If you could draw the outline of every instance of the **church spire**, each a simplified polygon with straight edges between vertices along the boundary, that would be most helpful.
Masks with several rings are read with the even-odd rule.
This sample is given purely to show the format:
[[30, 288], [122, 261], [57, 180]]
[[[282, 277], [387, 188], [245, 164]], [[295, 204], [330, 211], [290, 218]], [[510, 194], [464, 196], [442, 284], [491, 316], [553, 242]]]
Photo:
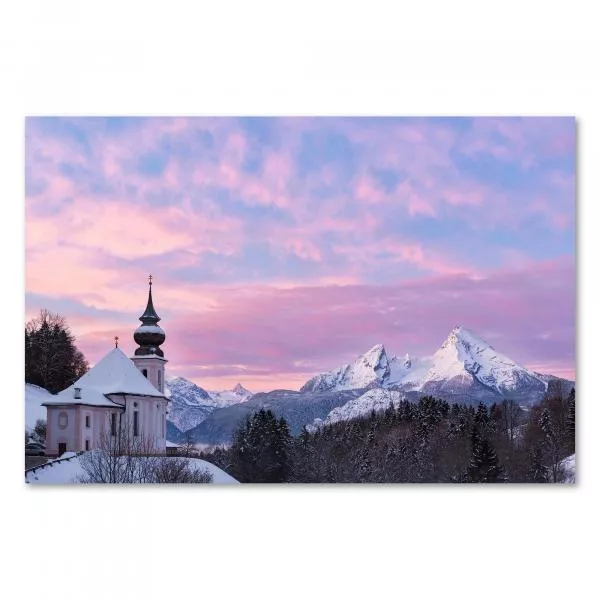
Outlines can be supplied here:
[[147, 305], [145, 310], [143, 314], [139, 319], [145, 325], [155, 325], [161, 320], [154, 309], [152, 297], [152, 282], [153, 276], [150, 274], [148, 278], [149, 284], [149, 288]]
[[146, 309], [139, 319], [143, 324], [134, 331], [134, 340], [139, 346], [135, 351], [135, 356], [148, 355], [156, 355], [162, 357], [164, 356], [163, 352], [159, 346], [165, 341], [165, 333], [157, 323], [161, 320], [156, 312], [153, 305], [152, 292], [152, 274], [148, 278], [149, 286], [148, 299]]

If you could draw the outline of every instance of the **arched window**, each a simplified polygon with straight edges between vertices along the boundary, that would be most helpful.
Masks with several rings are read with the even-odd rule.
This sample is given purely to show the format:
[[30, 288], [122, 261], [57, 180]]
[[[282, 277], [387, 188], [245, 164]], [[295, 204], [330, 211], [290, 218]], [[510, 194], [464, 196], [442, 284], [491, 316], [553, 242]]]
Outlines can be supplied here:
[[142, 373], [146, 378], [148, 377], [148, 373], [147, 369], [142, 369]]
[[160, 370], [158, 370], [158, 388], [162, 393], [162, 374]]

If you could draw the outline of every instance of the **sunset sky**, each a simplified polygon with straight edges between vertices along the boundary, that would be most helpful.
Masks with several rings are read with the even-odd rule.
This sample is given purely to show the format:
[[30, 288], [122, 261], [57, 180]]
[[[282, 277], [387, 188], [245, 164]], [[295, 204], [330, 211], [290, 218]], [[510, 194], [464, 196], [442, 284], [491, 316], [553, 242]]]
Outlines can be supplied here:
[[208, 389], [226, 389], [240, 382], [253, 391], [298, 387], [316, 373], [349, 362], [375, 344], [383, 342], [389, 354], [431, 355], [457, 323], [473, 330], [506, 355], [534, 370], [570, 377], [575, 376], [575, 120], [563, 118], [29, 118], [26, 122], [26, 319], [31, 318], [43, 307], [64, 315], [91, 365], [112, 348], [116, 334], [125, 353], [134, 353], [133, 332], [146, 304], [148, 273], [153, 273], [155, 306], [168, 338], [163, 347], [169, 374], [183, 376]]

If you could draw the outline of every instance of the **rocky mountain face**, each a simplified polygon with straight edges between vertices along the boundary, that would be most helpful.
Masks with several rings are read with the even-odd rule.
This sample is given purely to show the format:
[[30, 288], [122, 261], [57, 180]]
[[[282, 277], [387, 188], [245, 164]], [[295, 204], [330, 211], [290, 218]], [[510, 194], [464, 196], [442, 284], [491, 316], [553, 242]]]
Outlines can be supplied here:
[[167, 420], [167, 437], [172, 441], [183, 441], [186, 432], [192, 429], [202, 422], [214, 411], [232, 405], [247, 402], [253, 395], [239, 383], [231, 390], [217, 391], [207, 391], [194, 383], [182, 377], [174, 377], [165, 380], [166, 394], [170, 397], [171, 403]]
[[365, 354], [357, 358], [353, 364], [343, 366], [332, 371], [315, 376], [302, 386], [299, 392], [315, 392], [338, 391], [365, 388], [373, 384], [377, 384], [389, 377], [390, 373], [390, 365], [383, 345], [379, 344], [372, 348]]

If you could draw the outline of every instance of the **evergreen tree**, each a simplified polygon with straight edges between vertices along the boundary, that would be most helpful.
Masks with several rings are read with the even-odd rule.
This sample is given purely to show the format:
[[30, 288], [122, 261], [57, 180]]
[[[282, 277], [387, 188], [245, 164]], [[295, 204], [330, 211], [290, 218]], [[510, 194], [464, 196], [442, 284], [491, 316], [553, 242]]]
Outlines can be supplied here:
[[499, 465], [496, 451], [487, 439], [481, 437], [476, 427], [473, 427], [471, 439], [472, 447], [472, 454], [467, 474], [467, 478], [469, 482], [496, 483], [505, 481], [503, 468]]
[[539, 445], [530, 449], [529, 456], [530, 464], [527, 476], [529, 482], [538, 483], [547, 483], [547, 469], [543, 464], [542, 451]]
[[87, 362], [82, 354], [75, 345], [75, 339], [63, 317], [43, 309], [39, 317], [28, 322], [25, 327], [25, 381], [42, 387], [53, 393], [58, 392], [68, 387], [83, 375], [89, 368]]
[[248, 418], [245, 423], [234, 433], [231, 455], [232, 459], [231, 466], [233, 476], [244, 482], [259, 483], [271, 483], [287, 481], [290, 475], [290, 456], [291, 438], [287, 422], [282, 418], [278, 420], [270, 410], [261, 409]]
[[566, 451], [568, 455], [575, 453], [576, 425], [576, 414], [575, 391], [573, 388], [568, 396], [568, 410], [566, 420]]

